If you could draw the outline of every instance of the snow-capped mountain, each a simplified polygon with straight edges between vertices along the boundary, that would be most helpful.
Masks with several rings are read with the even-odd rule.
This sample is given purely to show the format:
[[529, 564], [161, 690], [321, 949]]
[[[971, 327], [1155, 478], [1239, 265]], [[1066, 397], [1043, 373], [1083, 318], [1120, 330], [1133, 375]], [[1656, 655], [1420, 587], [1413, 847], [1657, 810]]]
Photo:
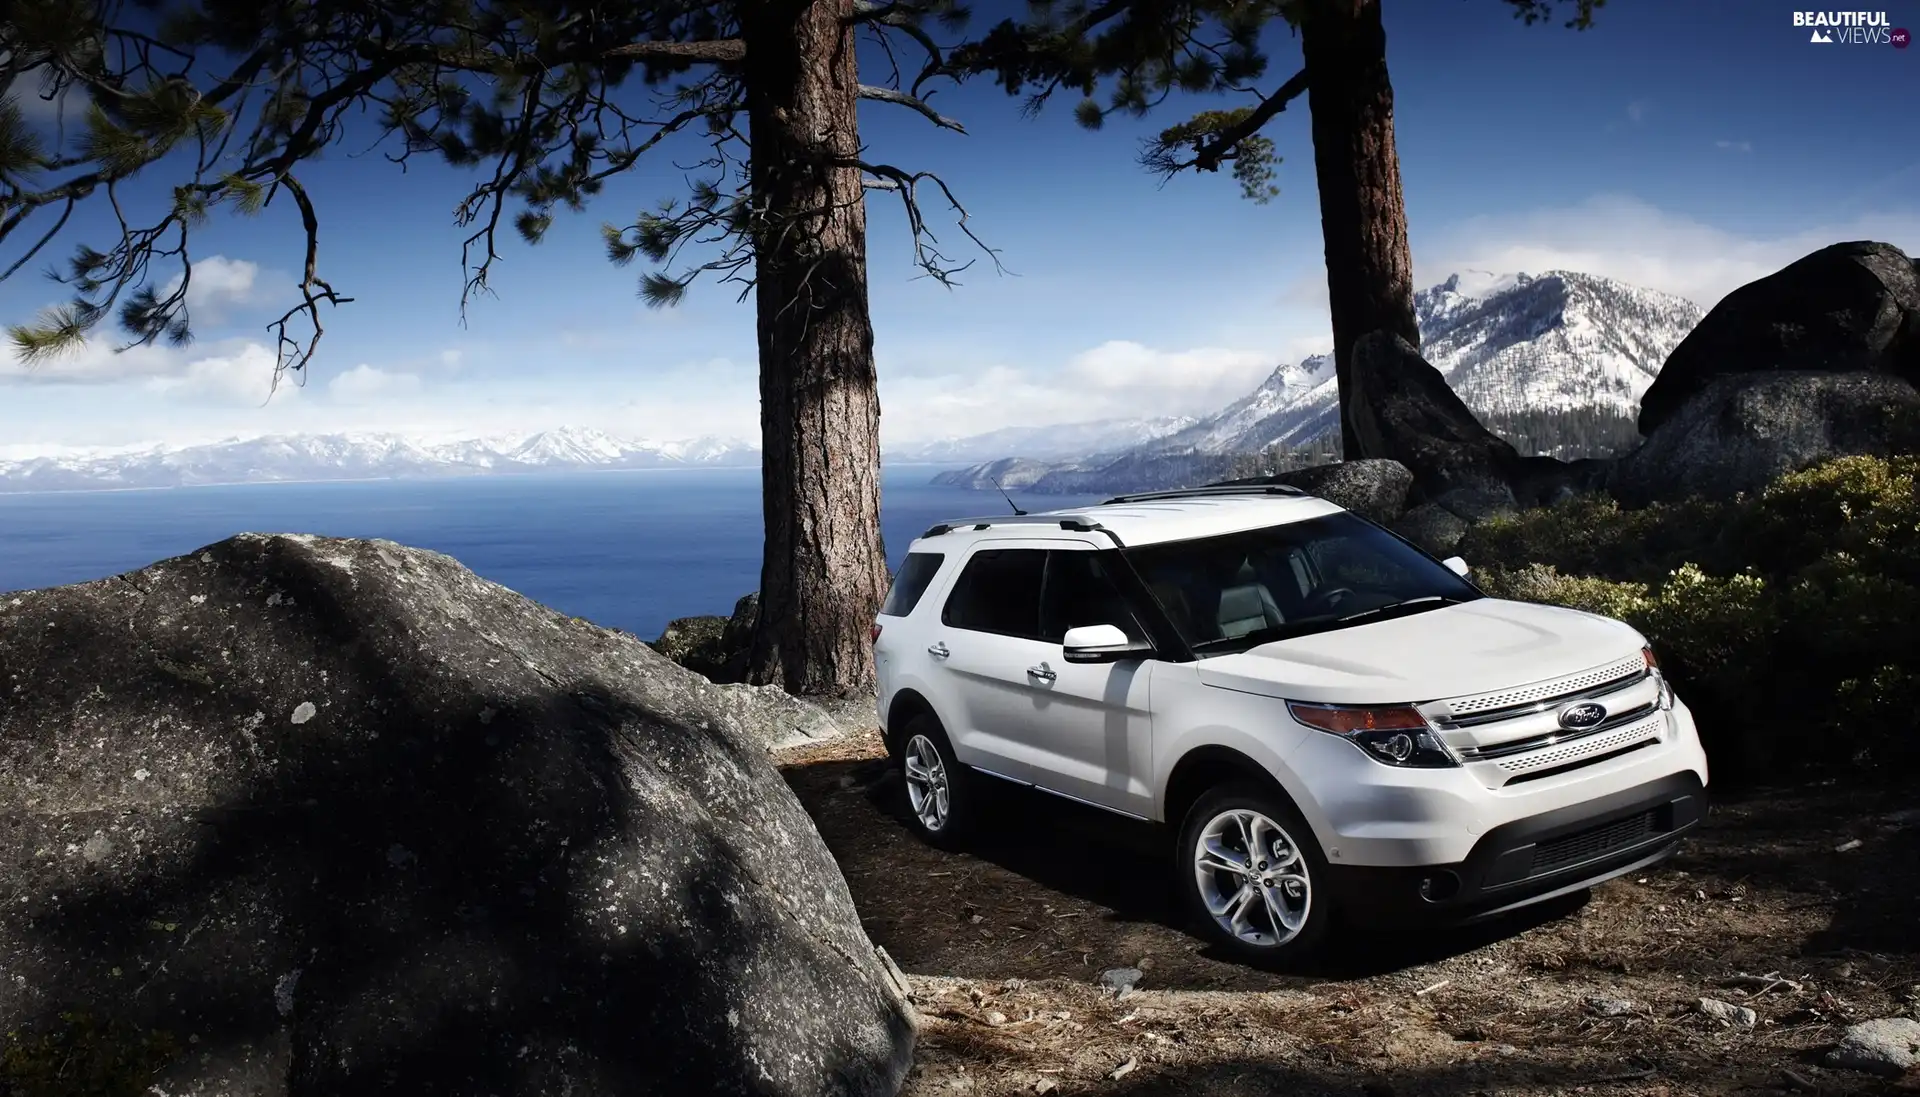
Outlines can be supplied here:
[[[1536, 412], [1611, 412], [1630, 417], [1669, 353], [1703, 316], [1701, 307], [1683, 298], [1587, 274], [1555, 270], [1542, 275], [1461, 273], [1415, 296], [1416, 313], [1424, 354], [1475, 413], [1485, 418]], [[1020, 464], [1017, 477], [1032, 492], [1136, 490], [1144, 471], [1156, 461], [1196, 461], [1262, 452], [1276, 446], [1298, 447], [1337, 429], [1338, 394], [1331, 355], [1320, 355], [1280, 367], [1252, 394], [1190, 426], [1121, 452], [1097, 452], [1041, 470], [1032, 461]], [[984, 466], [944, 475], [942, 482], [974, 484], [988, 471]]]
[[394, 434], [362, 433], [269, 436], [190, 446], [95, 452], [65, 452], [0, 461], [0, 492], [167, 487], [205, 484], [431, 477], [538, 471], [696, 467], [750, 466], [758, 463], [758, 448], [747, 443], [716, 439], [669, 442], [619, 439], [594, 429], [564, 428], [531, 434], [425, 441]]
[[[424, 439], [389, 433], [275, 435], [196, 445], [86, 449], [63, 447], [23, 453], [18, 446], [0, 452], [0, 493], [13, 492], [168, 487], [211, 484], [435, 477], [542, 471], [692, 467], [751, 467], [759, 464], [759, 447], [752, 442], [711, 437], [680, 441], [631, 440], [593, 429], [573, 427], [523, 434]], [[983, 460], [1012, 449], [1026, 449], [1049, 461], [1096, 451], [1117, 451], [1144, 444], [1192, 424], [1190, 417], [1099, 421], [1043, 427], [1008, 428], [986, 434], [886, 449], [888, 462], [954, 464]]]

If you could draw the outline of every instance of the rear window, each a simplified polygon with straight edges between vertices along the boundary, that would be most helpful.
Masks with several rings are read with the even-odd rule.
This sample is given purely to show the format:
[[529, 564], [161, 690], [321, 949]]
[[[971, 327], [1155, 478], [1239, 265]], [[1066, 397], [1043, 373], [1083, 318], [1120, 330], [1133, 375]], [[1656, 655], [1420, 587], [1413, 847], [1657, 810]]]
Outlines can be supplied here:
[[937, 573], [944, 559], [943, 554], [909, 552], [895, 576], [888, 594], [879, 613], [883, 615], [901, 617], [909, 616]]

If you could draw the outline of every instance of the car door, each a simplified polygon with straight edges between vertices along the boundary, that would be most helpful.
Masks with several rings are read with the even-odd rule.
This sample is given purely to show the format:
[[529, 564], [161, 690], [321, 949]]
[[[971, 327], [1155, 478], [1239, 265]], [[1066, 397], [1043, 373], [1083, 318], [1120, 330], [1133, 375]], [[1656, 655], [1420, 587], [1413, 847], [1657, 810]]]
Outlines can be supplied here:
[[1045, 544], [989, 541], [977, 544], [965, 560], [941, 610], [937, 626], [929, 630], [930, 673], [940, 678], [937, 692], [946, 702], [942, 715], [959, 761], [1021, 782], [1032, 782], [1037, 751], [1031, 743], [1033, 670], [1046, 658], [1046, 646], [1040, 638], [1039, 608], [1046, 562]]
[[1057, 548], [1049, 552], [1042, 591], [1040, 629], [1044, 642], [1040, 668], [1047, 673], [1031, 676], [1031, 705], [1027, 738], [1036, 754], [1034, 783], [1078, 799], [1145, 818], [1152, 811], [1150, 686], [1154, 659], [1138, 658], [1109, 663], [1067, 663], [1061, 641], [1069, 628], [1110, 623], [1137, 641], [1147, 636], [1109, 571], [1117, 559], [1114, 553], [1089, 549]]

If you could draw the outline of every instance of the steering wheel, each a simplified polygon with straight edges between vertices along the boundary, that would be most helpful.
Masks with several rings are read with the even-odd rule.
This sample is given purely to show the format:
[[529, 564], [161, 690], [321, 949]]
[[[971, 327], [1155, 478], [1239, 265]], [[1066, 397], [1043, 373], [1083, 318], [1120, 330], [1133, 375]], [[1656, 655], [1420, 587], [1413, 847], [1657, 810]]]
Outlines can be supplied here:
[[1356, 596], [1356, 592], [1352, 588], [1338, 587], [1318, 592], [1313, 596], [1312, 601], [1315, 607], [1327, 610], [1337, 609], [1347, 599]]

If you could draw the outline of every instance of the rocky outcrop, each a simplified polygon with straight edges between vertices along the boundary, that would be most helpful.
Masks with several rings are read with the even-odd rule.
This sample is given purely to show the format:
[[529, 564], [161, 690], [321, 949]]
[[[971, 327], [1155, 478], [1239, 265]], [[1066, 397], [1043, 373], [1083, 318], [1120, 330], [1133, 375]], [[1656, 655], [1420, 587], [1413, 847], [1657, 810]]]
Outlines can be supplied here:
[[655, 651], [676, 663], [713, 681], [724, 681], [729, 662], [728, 654], [722, 643], [729, 618], [716, 615], [702, 615], [674, 619], [666, 625], [660, 637], [649, 644]]
[[1848, 242], [1821, 249], [1768, 276], [1737, 289], [1723, 298], [1671, 353], [1642, 400], [1639, 422], [1641, 434], [1651, 436], [1717, 376], [1767, 371], [1878, 372], [1920, 383], [1920, 270], [1901, 250], [1884, 243]]
[[766, 755], [770, 693], [707, 683], [627, 636], [549, 611], [437, 555], [381, 542], [247, 535], [112, 580], [0, 597], [0, 926], [0, 1031], [12, 1034], [9, 1069], [49, 1048], [68, 1077], [137, 1070], [136, 1092], [284, 1095], [649, 1093], [894, 1094], [913, 1050], [912, 1014], [895, 970], [867, 939], [837, 865]]
[[1920, 443], [1920, 391], [1904, 380], [1884, 374], [1857, 372], [1768, 371], [1715, 378], [1651, 435], [1643, 445], [1617, 462], [1608, 479], [1607, 489], [1625, 504], [1637, 506], [1695, 496], [1717, 500], [1760, 490], [1777, 477], [1837, 456], [1913, 452]]
[[1362, 459], [1307, 467], [1268, 475], [1222, 481], [1227, 484], [1282, 484], [1295, 487], [1379, 522], [1389, 522], [1404, 512], [1413, 477], [1412, 473], [1397, 461], [1382, 459]]
[[752, 637], [758, 615], [758, 595], [756, 591], [737, 600], [731, 616], [703, 615], [676, 619], [668, 623], [663, 632], [650, 646], [669, 659], [717, 683], [736, 683], [745, 681]]

